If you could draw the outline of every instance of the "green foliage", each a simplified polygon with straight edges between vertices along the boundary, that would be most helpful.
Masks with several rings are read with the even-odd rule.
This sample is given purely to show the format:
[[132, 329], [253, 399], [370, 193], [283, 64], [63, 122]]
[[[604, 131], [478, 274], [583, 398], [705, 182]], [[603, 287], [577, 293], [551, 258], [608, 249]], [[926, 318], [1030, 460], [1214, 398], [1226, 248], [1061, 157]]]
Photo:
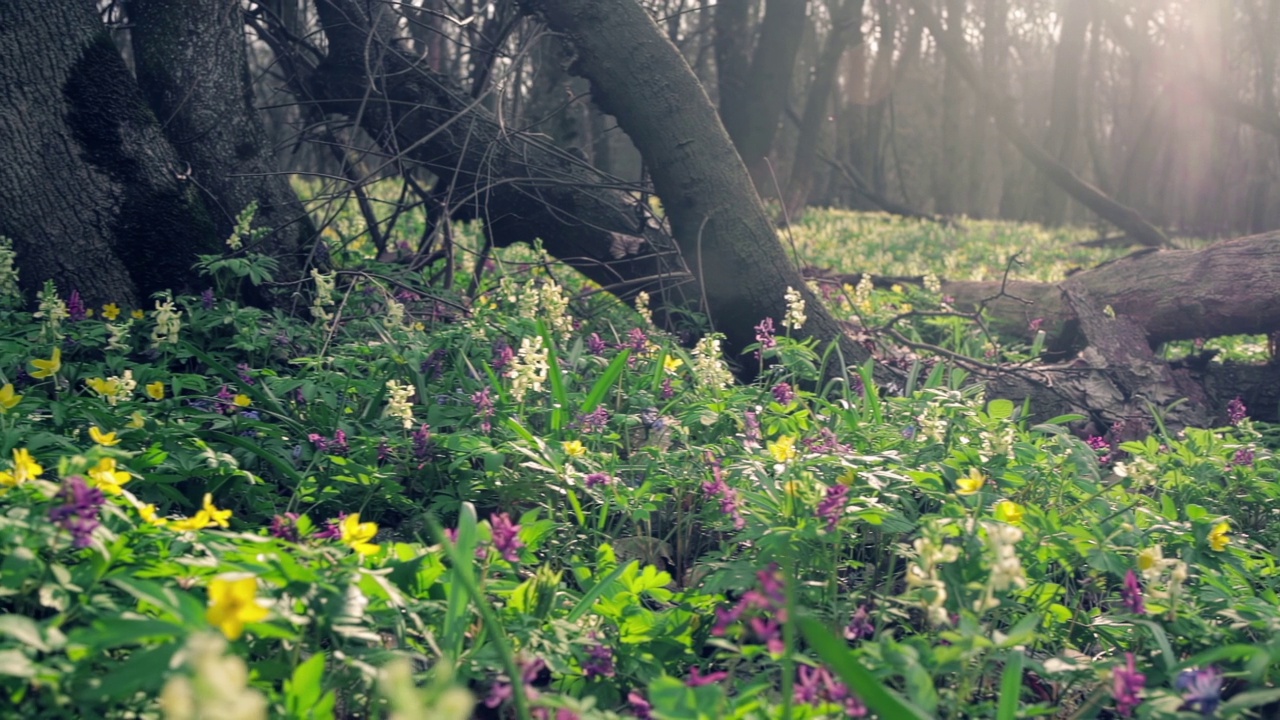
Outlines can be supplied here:
[[[1115, 671], [1132, 654], [1145, 679], [1138, 716], [1189, 717], [1181, 673], [1212, 666], [1226, 677], [1219, 716], [1237, 717], [1275, 700], [1280, 656], [1276, 459], [1251, 421], [1096, 449], [1063, 429], [1071, 417], [1030, 426], [1021, 407], [965, 384], [962, 372], [920, 365], [905, 396], [879, 392], [867, 367], [815, 392], [828, 350], [778, 334], [737, 360], [761, 364], [758, 385], [721, 387], [722, 360], [703, 347], [692, 352], [600, 296], [565, 292], [531, 252], [467, 295], [426, 289], [423, 276], [364, 266], [339, 272], [323, 319], [302, 320], [240, 305], [232, 296], [161, 298], [152, 312], [108, 308], [59, 322], [60, 341], [32, 314], [0, 310], [0, 717], [467, 717], [485, 697], [510, 716], [607, 718], [648, 712], [657, 718], [824, 718], [865, 711], [884, 717], [1029, 717], [1114, 708]], [[922, 288], [858, 294], [835, 305], [885, 314], [941, 301]], [[924, 323], [912, 330], [981, 354], [967, 327]], [[249, 277], [216, 259], [209, 269], [234, 280]]]

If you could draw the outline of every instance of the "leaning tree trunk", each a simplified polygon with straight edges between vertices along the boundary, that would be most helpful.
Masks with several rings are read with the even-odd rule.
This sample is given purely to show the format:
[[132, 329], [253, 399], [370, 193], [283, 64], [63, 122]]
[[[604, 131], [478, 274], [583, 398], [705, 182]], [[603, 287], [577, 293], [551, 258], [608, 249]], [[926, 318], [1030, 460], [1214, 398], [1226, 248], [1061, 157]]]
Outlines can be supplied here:
[[262, 247], [248, 248], [271, 256], [281, 263], [277, 281], [289, 282], [301, 278], [316, 230], [284, 174], [280, 172], [256, 107], [248, 71], [243, 18], [238, 4], [219, 0], [134, 0], [128, 7], [138, 79], [154, 112], [163, 120], [164, 131], [186, 165], [195, 184], [204, 192], [220, 238], [230, 236], [239, 213], [252, 203], [258, 204], [254, 227], [272, 228]]
[[211, 252], [217, 243], [214, 227], [193, 185], [182, 180], [184, 165], [170, 146], [90, 3], [75, 1], [6, 0], [0, 4], [0, 153], [0, 234], [13, 239], [27, 292], [51, 278], [64, 296], [77, 289], [90, 306], [113, 302], [138, 307], [149, 293], [189, 282], [196, 251]]
[[867, 358], [866, 350], [852, 341], [812, 293], [782, 247], [747, 172], [702, 87], [679, 53], [635, 0], [521, 0], [526, 10], [540, 15], [551, 29], [562, 34], [578, 53], [571, 69], [590, 80], [595, 102], [615, 117], [646, 160], [683, 256], [701, 282], [706, 308], [716, 329], [725, 333], [731, 357], [755, 341], [754, 326], [767, 316], [779, 321], [787, 311], [783, 295], [788, 285], [802, 292], [810, 315], [801, 335], [827, 342], [838, 341], [846, 362]]

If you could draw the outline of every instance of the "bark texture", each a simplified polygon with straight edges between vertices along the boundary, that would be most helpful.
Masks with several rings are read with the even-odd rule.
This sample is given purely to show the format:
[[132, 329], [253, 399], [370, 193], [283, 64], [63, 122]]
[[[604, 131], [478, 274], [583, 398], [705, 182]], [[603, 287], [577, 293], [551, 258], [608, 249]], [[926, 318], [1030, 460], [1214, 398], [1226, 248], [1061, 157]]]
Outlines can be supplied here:
[[550, 28], [564, 35], [578, 53], [572, 69], [590, 80], [595, 102], [615, 117], [645, 158], [685, 260], [702, 283], [705, 306], [717, 330], [725, 333], [731, 358], [755, 341], [753, 326], [767, 316], [779, 321], [787, 311], [783, 295], [788, 286], [801, 290], [810, 316], [801, 334], [823, 341], [839, 341], [846, 362], [866, 359], [867, 351], [853, 342], [808, 289], [779, 242], [742, 163], [704, 90], [680, 55], [635, 0], [523, 0], [524, 8], [541, 16]]
[[47, 279], [53, 279], [64, 297], [77, 289], [90, 306], [116, 302], [137, 308], [150, 292], [181, 286], [189, 279], [196, 252], [208, 252], [216, 243], [213, 226], [193, 185], [180, 180], [183, 165], [167, 141], [90, 3], [8, 0], [0, 5], [0, 150], [6, 159], [0, 167], [0, 233], [13, 239], [22, 272], [22, 287], [29, 293]]
[[289, 281], [301, 277], [316, 229], [277, 164], [254, 101], [247, 63], [243, 19], [239, 5], [221, 0], [133, 0], [129, 5], [133, 45], [139, 83], [172, 144], [189, 168], [192, 178], [204, 194], [219, 237], [229, 237], [238, 214], [254, 201], [259, 205], [254, 226], [273, 229], [258, 251], [278, 259], [282, 270], [278, 280]]

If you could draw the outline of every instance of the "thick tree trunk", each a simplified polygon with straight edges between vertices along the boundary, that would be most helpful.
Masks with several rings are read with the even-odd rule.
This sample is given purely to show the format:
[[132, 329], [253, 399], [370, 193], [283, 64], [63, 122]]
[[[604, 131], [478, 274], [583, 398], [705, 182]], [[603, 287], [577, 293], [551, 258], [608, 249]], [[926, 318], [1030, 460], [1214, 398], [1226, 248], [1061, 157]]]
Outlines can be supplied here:
[[[722, 80], [720, 84], [720, 116], [743, 161], [757, 180], [757, 187], [768, 187], [764, 181], [769, 175], [763, 164], [773, 145], [779, 123], [789, 98], [796, 58], [806, 27], [806, 0], [768, 0], [749, 69], [744, 77], [736, 77], [741, 67], [732, 67], [729, 81]], [[744, 24], [739, 20], [746, 11], [732, 3], [724, 10], [732, 14], [725, 24], [725, 32], [733, 32]], [[744, 41], [740, 38], [724, 38], [725, 42], [735, 45]], [[723, 51], [727, 57], [738, 52], [736, 48]], [[717, 27], [717, 42], [721, 42], [719, 21]]]
[[181, 286], [190, 279], [196, 252], [216, 248], [214, 229], [193, 185], [180, 179], [184, 167], [166, 140], [91, 3], [8, 0], [0, 5], [0, 154], [0, 233], [13, 239], [20, 261], [23, 289], [30, 291], [52, 278], [64, 296], [77, 289], [90, 305], [116, 302], [137, 307], [150, 292]]
[[[934, 166], [934, 185], [935, 211], [942, 215], [953, 215], [962, 213], [965, 209], [961, 189], [967, 146], [964, 138], [965, 130], [965, 99], [964, 82], [960, 74], [959, 61], [948, 54], [945, 59], [942, 99], [940, 138], [942, 161]], [[964, 47], [963, 22], [966, 0], [945, 0], [946, 14], [946, 27], [940, 29], [940, 33], [945, 33], [951, 42]]]
[[1168, 246], [1168, 240], [1160, 230], [1145, 220], [1135, 211], [1116, 202], [1060, 164], [1031, 140], [1021, 128], [1006, 99], [998, 96], [983, 81], [977, 70], [967, 59], [964, 45], [955, 42], [953, 37], [942, 29], [926, 0], [911, 0], [912, 5], [948, 60], [948, 66], [953, 65], [974, 91], [980, 101], [992, 115], [1000, 131], [1034, 166], [1080, 203], [1127, 233], [1138, 243], [1152, 247]]
[[800, 334], [823, 342], [838, 341], [847, 363], [866, 359], [867, 351], [853, 342], [807, 287], [778, 240], [741, 161], [700, 84], [674, 48], [635, 0], [523, 0], [524, 8], [543, 17], [550, 28], [563, 34], [578, 52], [573, 69], [591, 81], [594, 99], [616, 118], [646, 159], [684, 258], [701, 281], [707, 311], [716, 329], [725, 333], [731, 358], [755, 341], [754, 326], [767, 316], [781, 321], [787, 311], [783, 295], [788, 286], [799, 290], [806, 300], [809, 318]]
[[[1080, 71], [1085, 52], [1085, 43], [1092, 13], [1091, 0], [1077, 0], [1065, 4], [1059, 42], [1054, 54], [1053, 87], [1050, 103], [1048, 128], [1045, 144], [1046, 151], [1067, 169], [1074, 169], [1080, 121]], [[1044, 222], [1057, 226], [1066, 220], [1067, 198], [1060, 189], [1042, 177], [1038, 190], [1041, 216]]]
[[289, 282], [302, 277], [316, 229], [278, 166], [256, 107], [248, 74], [243, 18], [238, 4], [217, 0], [132, 0], [129, 7], [138, 80], [170, 141], [190, 170], [191, 178], [204, 193], [220, 238], [230, 236], [238, 214], [254, 201], [259, 206], [253, 226], [273, 229], [259, 248], [245, 248], [269, 255], [281, 263], [277, 281]]

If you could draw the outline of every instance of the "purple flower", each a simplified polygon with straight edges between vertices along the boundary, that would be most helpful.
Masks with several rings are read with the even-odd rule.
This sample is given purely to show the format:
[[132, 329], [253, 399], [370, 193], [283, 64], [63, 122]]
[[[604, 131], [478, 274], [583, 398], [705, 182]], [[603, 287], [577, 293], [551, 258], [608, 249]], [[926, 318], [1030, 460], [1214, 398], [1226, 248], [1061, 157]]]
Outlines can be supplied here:
[[230, 390], [229, 386], [224, 384], [216, 396], [217, 402], [214, 410], [220, 414], [226, 414], [232, 411], [236, 407], [234, 401], [236, 394]]
[[490, 517], [490, 523], [494, 546], [505, 560], [512, 563], [519, 563], [519, 549], [526, 546], [518, 537], [520, 526], [513, 523], [507, 513], [500, 513]]
[[810, 453], [829, 454], [846, 454], [850, 452], [850, 447], [838, 441], [836, 433], [826, 426], [819, 428], [817, 437], [806, 437], [801, 440], [801, 445]]
[[1237, 466], [1252, 466], [1255, 458], [1254, 451], [1250, 448], [1240, 448], [1234, 455], [1230, 465]]
[[687, 687], [698, 687], [713, 684], [722, 681], [728, 677], [728, 673], [723, 671], [709, 673], [704, 676], [696, 665], [690, 669], [690, 674], [685, 683]]
[[[532, 686], [538, 675], [547, 665], [539, 658], [535, 658], [531, 661], [521, 663], [521, 682], [524, 695], [528, 700], [536, 700], [540, 694]], [[496, 708], [513, 697], [514, 689], [509, 679], [501, 675], [495, 682], [484, 702], [487, 707]]]
[[239, 363], [237, 366], [237, 375], [245, 384], [251, 386], [255, 384], [250, 372], [251, 370], [250, 366], [246, 363]]
[[587, 342], [587, 346], [590, 353], [595, 356], [601, 356], [607, 348], [605, 341], [596, 333], [593, 332], [588, 338]]
[[744, 447], [748, 449], [759, 447], [762, 438], [760, 425], [757, 413], [750, 411], [744, 411]]
[[1028, 328], [1031, 334], [1036, 334], [1041, 328], [1045, 318], [1036, 318], [1031, 320], [1028, 325]]
[[1220, 671], [1213, 667], [1186, 670], [1179, 674], [1175, 684], [1176, 688], [1183, 693], [1184, 704], [1180, 709], [1190, 709], [1194, 708], [1204, 716], [1213, 715], [1221, 701], [1221, 693], [1223, 681]]
[[675, 395], [675, 390], [671, 378], [664, 378], [660, 392], [660, 398], [663, 400], [669, 400]]
[[652, 720], [652, 706], [639, 691], [632, 690], [628, 695], [627, 700], [630, 705], [633, 712], [638, 720]]
[[588, 658], [582, 664], [586, 679], [597, 677], [613, 677], [616, 673], [613, 657], [612, 648], [602, 644], [595, 644], [588, 649]]
[[423, 423], [412, 435], [415, 457], [421, 460], [427, 458], [431, 447], [431, 435], [428, 424]]
[[308, 439], [313, 445], [318, 452], [325, 453], [328, 451], [329, 443], [328, 439], [317, 433], [308, 433]]
[[205, 310], [212, 310], [215, 306], [216, 300], [214, 292], [212, 288], [206, 288], [201, 295], [202, 308]]
[[380, 463], [386, 462], [391, 454], [391, 450], [386, 438], [382, 438], [377, 449], [377, 461]]
[[444, 364], [447, 354], [443, 349], [436, 349], [420, 364], [420, 370], [424, 376], [430, 379], [438, 378], [443, 372], [444, 368]]
[[335, 539], [340, 539], [342, 536], [341, 524], [348, 514], [340, 511], [336, 517], [327, 521], [326, 527], [313, 535], [314, 538], [326, 540]]
[[1146, 613], [1142, 586], [1133, 570], [1129, 569], [1126, 573], [1122, 590], [1122, 605], [1133, 614], [1142, 615]]
[[628, 340], [625, 346], [632, 350], [633, 356], [647, 354], [649, 349], [649, 339], [646, 333], [641, 329], [637, 327], [630, 330], [628, 334]]
[[1136, 671], [1135, 656], [1131, 653], [1126, 653], [1126, 664], [1112, 669], [1112, 693], [1116, 703], [1117, 712], [1122, 716], [1128, 717], [1141, 702], [1138, 694], [1143, 690], [1145, 683], [1145, 675]]
[[794, 390], [790, 384], [785, 382], [780, 382], [773, 387], [771, 391], [774, 398], [777, 403], [784, 406], [788, 405], [794, 400], [795, 396]]
[[489, 388], [487, 386], [472, 394], [470, 398], [475, 408], [477, 416], [481, 418], [481, 422], [480, 426], [483, 433], [488, 433], [492, 430], [491, 419], [494, 414], [495, 405]]
[[349, 448], [347, 437], [344, 430], [337, 429], [330, 444], [330, 454], [344, 456], [348, 454]]
[[493, 370], [497, 373], [501, 374], [506, 367], [514, 360], [515, 355], [513, 349], [504, 340], [500, 339], [493, 346], [491, 365]]
[[842, 484], [837, 484], [828, 487], [824, 498], [819, 504], [817, 510], [818, 517], [826, 521], [826, 530], [830, 532], [834, 531], [843, 515], [847, 502], [848, 487]]
[[610, 485], [615, 482], [615, 478], [603, 472], [595, 472], [587, 475], [585, 479], [585, 486], [589, 488], [601, 485]]
[[87, 310], [84, 302], [78, 290], [73, 289], [68, 301], [67, 306], [68, 316], [71, 321], [79, 321], [84, 320], [87, 316]]
[[827, 702], [843, 704], [848, 717], [862, 717], [866, 715], [865, 705], [842, 683], [836, 680], [827, 668], [802, 665], [798, 669], [798, 676], [794, 688], [794, 699], [799, 703], [817, 706]]
[[1227, 403], [1227, 414], [1229, 422], [1233, 425], [1239, 425], [1247, 416], [1247, 409], [1243, 402], [1241, 397], [1238, 396]]
[[594, 410], [579, 417], [579, 425], [584, 431], [591, 432], [600, 432], [606, 429], [611, 416], [609, 412], [603, 406], [599, 406]]
[[870, 638], [874, 636], [875, 632], [875, 627], [870, 619], [868, 609], [866, 605], [860, 605], [853, 614], [849, 623], [844, 630], [844, 635], [847, 640], [856, 641], [863, 638]]
[[68, 478], [55, 497], [64, 500], [64, 504], [52, 508], [49, 513], [49, 519], [71, 534], [73, 539], [73, 547], [80, 549], [88, 547], [91, 543], [93, 531], [99, 526], [99, 512], [105, 500], [102, 490], [88, 486], [83, 477], [76, 475]]
[[270, 527], [269, 534], [273, 537], [296, 543], [300, 541], [299, 531], [297, 525], [297, 521], [299, 517], [298, 513], [288, 512], [282, 516], [278, 515], [274, 516]]
[[708, 451], [706, 458], [712, 468], [713, 480], [708, 483], [703, 483], [702, 487], [705, 493], [714, 498], [720, 498], [720, 510], [724, 515], [733, 518], [735, 529], [742, 530], [746, 523], [738, 507], [738, 494], [736, 490], [728, 486], [724, 478], [723, 470], [719, 462]]
[[771, 349], [777, 346], [774, 323], [772, 318], [767, 317], [754, 327], [756, 340], [760, 345], [762, 349]]

